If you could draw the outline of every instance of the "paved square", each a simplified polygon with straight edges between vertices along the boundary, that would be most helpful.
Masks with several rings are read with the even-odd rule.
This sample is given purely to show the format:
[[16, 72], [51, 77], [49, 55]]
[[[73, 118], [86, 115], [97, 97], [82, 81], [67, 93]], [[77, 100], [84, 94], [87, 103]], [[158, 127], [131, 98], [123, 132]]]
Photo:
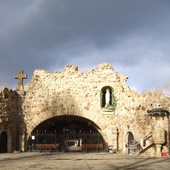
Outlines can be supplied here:
[[35, 152], [29, 152], [25, 153], [14, 153], [0, 154], [0, 170], [41, 170], [45, 169], [50, 170], [54, 169], [65, 170], [121, 170], [128, 170], [132, 169], [141, 170], [169, 170], [170, 168], [170, 157], [156, 158], [148, 157], [144, 157], [132, 155], [114, 154], [107, 153], [103, 152], [99, 153], [72, 152], [65, 152], [67, 153], [59, 152], [53, 153], [45, 152], [41, 153]]

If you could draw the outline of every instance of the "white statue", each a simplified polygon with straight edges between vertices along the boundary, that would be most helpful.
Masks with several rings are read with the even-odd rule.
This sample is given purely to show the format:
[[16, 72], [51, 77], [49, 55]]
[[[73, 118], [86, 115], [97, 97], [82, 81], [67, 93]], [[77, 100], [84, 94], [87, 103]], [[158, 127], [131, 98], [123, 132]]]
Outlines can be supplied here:
[[105, 97], [105, 107], [109, 105], [110, 103], [110, 89], [107, 88], [106, 90]]

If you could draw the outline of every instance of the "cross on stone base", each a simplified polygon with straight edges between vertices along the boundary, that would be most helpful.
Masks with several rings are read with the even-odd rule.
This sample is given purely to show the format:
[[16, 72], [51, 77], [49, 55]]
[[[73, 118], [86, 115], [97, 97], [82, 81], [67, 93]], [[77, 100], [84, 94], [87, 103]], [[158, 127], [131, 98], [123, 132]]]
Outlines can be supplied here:
[[24, 89], [23, 84], [23, 79], [26, 79], [27, 77], [27, 75], [23, 73], [23, 72], [22, 68], [21, 70], [19, 70], [18, 74], [15, 74], [14, 78], [17, 79], [18, 79], [18, 85], [16, 89], [16, 90], [21, 91], [25, 90]]

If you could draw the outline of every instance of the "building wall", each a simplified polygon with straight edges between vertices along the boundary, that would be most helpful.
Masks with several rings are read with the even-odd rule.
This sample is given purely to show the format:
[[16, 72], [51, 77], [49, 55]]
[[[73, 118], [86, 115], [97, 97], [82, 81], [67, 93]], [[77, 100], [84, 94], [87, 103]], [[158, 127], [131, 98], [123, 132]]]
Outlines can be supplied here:
[[[149, 93], [140, 95], [136, 92], [131, 90], [127, 84], [127, 75], [119, 75], [112, 66], [106, 63], [103, 63], [91, 71], [79, 71], [77, 66], [72, 65], [70, 66], [66, 66], [63, 71], [52, 73], [42, 70], [35, 70], [32, 80], [25, 88], [26, 93], [23, 108], [27, 126], [27, 133], [30, 134], [33, 129], [41, 122], [49, 118], [61, 115], [75, 115], [87, 118], [91, 120], [100, 127], [106, 141], [116, 149], [122, 150], [125, 149], [125, 145], [127, 140], [127, 133], [132, 132], [136, 140], [138, 141], [145, 135], [150, 132], [152, 127], [151, 124], [154, 124], [154, 119], [149, 120], [147, 110], [157, 107], [169, 107], [169, 99], [161, 94], [155, 93]], [[101, 100], [100, 96], [102, 88], [108, 86], [113, 87], [117, 102], [117, 106], [115, 111], [109, 112], [102, 108], [101, 107]]]
[[4, 131], [7, 135], [8, 141], [8, 152], [10, 152], [17, 149], [18, 146], [19, 148], [17, 141], [17, 134], [20, 128], [18, 122], [19, 122], [18, 111], [17, 113], [18, 109], [17, 100], [18, 96], [16, 92], [11, 90], [7, 88], [3, 88], [0, 92], [0, 133], [1, 135]]
[[[138, 141], [144, 136], [150, 132], [154, 127], [156, 120], [148, 118], [147, 110], [149, 110], [157, 107], [168, 108], [170, 107], [170, 99], [161, 94], [149, 92], [141, 95], [130, 89], [127, 83], [128, 76], [124, 75], [119, 75], [109, 63], [102, 63], [94, 69], [90, 71], [79, 71], [77, 66], [72, 65], [70, 66], [65, 66], [64, 70], [51, 73], [47, 71], [39, 69], [35, 70], [31, 81], [24, 87], [26, 93], [20, 93], [6, 89], [1, 91], [1, 95], [0, 97], [1, 103], [0, 108], [1, 106], [0, 133], [5, 126], [8, 125], [8, 133], [11, 138], [9, 150], [14, 150], [18, 147], [23, 150], [26, 146], [27, 140], [32, 131], [42, 122], [50, 118], [62, 115], [77, 115], [88, 119], [92, 121], [101, 129], [100, 131], [108, 145], [113, 145], [113, 148], [123, 152], [127, 152], [126, 148], [128, 133], [132, 132], [136, 141]], [[113, 88], [117, 105], [115, 111], [109, 111], [101, 107], [101, 92], [104, 87], [109, 87]], [[167, 131], [167, 120], [165, 119], [162, 124], [162, 127]], [[6, 107], [2, 106], [3, 100], [7, 98]], [[5, 90], [8, 95], [5, 98], [3, 94]], [[6, 115], [3, 109], [6, 109]], [[20, 142], [17, 144], [17, 139]]]

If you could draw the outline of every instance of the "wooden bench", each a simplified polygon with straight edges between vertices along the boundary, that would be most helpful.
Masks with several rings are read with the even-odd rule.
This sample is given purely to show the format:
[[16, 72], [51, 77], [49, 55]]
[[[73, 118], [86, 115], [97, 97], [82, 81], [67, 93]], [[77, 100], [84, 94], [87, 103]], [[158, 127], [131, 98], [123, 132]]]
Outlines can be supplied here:
[[42, 144], [35, 144], [35, 148], [38, 150], [40, 150], [40, 152], [44, 150], [48, 150], [47, 149], [51, 151], [53, 150], [57, 151], [55, 150], [59, 150], [60, 144], [59, 143], [53, 144], [49, 144], [46, 143]]
[[100, 144], [82, 144], [82, 150], [86, 150], [86, 152], [89, 150], [95, 150], [99, 152], [99, 150], [103, 150], [104, 148], [104, 147], [103, 143], [98, 143]]

